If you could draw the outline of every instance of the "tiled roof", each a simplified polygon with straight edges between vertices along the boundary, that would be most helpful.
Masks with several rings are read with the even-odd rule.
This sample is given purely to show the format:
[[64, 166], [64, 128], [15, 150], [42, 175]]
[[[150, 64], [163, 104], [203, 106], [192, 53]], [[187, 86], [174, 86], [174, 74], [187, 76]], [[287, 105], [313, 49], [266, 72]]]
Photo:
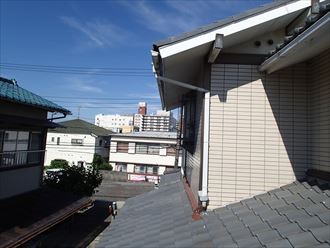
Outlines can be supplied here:
[[158, 47], [166, 45], [190, 38], [213, 30], [229, 24], [232, 23], [236, 22], [245, 18], [259, 14], [273, 9], [286, 4], [290, 2], [293, 2], [293, 0], [276, 0], [278, 1], [273, 1], [260, 7], [249, 10], [237, 15], [229, 17], [225, 19], [220, 20], [209, 25], [204, 26], [190, 32], [187, 32], [181, 35], [173, 37], [160, 41], [156, 42], [153, 46]]
[[70, 111], [48, 100], [29, 91], [17, 85], [15, 81], [0, 77], [0, 99], [21, 104], [32, 106], [38, 108], [44, 109], [51, 112], [58, 112], [68, 114], [70, 114]]
[[295, 40], [298, 36], [304, 32], [324, 16], [328, 13], [330, 12], [330, 1], [326, 0], [326, 1], [320, 3], [319, 6], [319, 13], [317, 14], [310, 14], [306, 19], [303, 26], [298, 27], [294, 29], [293, 33], [290, 35], [285, 37], [282, 43], [277, 44], [276, 49], [269, 52], [268, 57], [268, 58], [276, 54], [291, 42]]
[[156, 132], [142, 131], [140, 132], [124, 133], [114, 134], [111, 136], [126, 137], [134, 137], [151, 138], [163, 138], [176, 139], [177, 137], [177, 133], [175, 132]]
[[49, 130], [49, 132], [54, 133], [59, 133], [80, 134], [89, 134], [93, 133], [94, 135], [101, 136], [108, 136], [114, 132], [111, 131], [95, 125], [93, 124], [80, 119], [75, 119], [73, 120], [65, 121], [57, 123], [62, 127], [60, 127]]
[[97, 247], [241, 247], [330, 247], [330, 189], [323, 190], [316, 186], [312, 186], [306, 182], [296, 182], [257, 196], [207, 212], [200, 221], [192, 221], [191, 215], [192, 210], [180, 180], [180, 174], [176, 173], [163, 176], [160, 188], [128, 200], [113, 223], [102, 234]]

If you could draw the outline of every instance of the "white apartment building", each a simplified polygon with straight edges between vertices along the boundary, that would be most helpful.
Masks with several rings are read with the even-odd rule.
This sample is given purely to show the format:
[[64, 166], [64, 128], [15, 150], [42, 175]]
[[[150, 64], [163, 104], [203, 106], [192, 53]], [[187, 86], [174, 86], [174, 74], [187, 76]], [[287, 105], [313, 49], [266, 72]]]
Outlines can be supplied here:
[[176, 120], [174, 119], [173, 114], [171, 111], [165, 111], [159, 110], [155, 113], [157, 114], [146, 115], [142, 116], [142, 122], [141, 127], [142, 125], [141, 131], [151, 131], [170, 132], [175, 131], [176, 124]]
[[112, 132], [108, 130], [79, 119], [77, 119], [58, 123], [63, 127], [48, 130], [46, 146], [45, 165], [50, 165], [51, 161], [55, 159], [66, 159], [70, 164], [81, 165], [92, 164], [94, 154], [100, 154], [107, 162], [109, 158], [109, 150], [110, 138], [109, 136]]
[[[145, 180], [154, 181], [158, 180], [159, 175], [161, 175], [167, 170], [174, 167], [176, 152], [176, 133], [172, 132], [134, 132], [136, 133], [122, 134], [115, 134], [111, 136], [110, 155], [110, 159], [109, 160], [115, 171], [122, 171], [128, 173], [128, 179], [134, 181], [143, 181]], [[181, 164], [181, 158], [179, 158], [179, 167]]]
[[133, 115], [119, 115], [117, 114], [113, 115], [109, 115], [99, 114], [95, 116], [95, 125], [99, 126], [117, 133], [125, 133], [132, 132], [133, 130]]

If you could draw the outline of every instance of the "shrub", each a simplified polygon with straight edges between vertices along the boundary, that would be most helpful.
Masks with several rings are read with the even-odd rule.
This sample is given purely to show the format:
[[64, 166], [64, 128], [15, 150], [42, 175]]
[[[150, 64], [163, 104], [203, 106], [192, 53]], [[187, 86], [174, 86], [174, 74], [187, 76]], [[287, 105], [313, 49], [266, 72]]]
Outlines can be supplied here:
[[63, 169], [69, 166], [69, 165], [68, 161], [67, 161], [63, 159], [55, 159], [51, 161], [50, 166], [46, 167], [49, 169], [53, 169], [58, 168]]
[[105, 162], [100, 165], [96, 167], [100, 170], [107, 170], [112, 171], [113, 169], [112, 165], [107, 162]]
[[111, 165], [112, 164], [110, 164], [103, 159], [102, 156], [96, 153], [95, 152], [93, 159], [92, 165], [96, 168], [100, 170], [109, 170], [111, 171], [113, 169]]
[[102, 176], [99, 172], [99, 170], [94, 168], [95, 167], [90, 168], [86, 168], [74, 165], [72, 166], [68, 166], [63, 169], [59, 172], [52, 174], [52, 176], [46, 177], [44, 180], [45, 184], [50, 187], [56, 188], [63, 191], [71, 192], [75, 194], [81, 195], [90, 196], [94, 193], [95, 188], [101, 184], [102, 180]]

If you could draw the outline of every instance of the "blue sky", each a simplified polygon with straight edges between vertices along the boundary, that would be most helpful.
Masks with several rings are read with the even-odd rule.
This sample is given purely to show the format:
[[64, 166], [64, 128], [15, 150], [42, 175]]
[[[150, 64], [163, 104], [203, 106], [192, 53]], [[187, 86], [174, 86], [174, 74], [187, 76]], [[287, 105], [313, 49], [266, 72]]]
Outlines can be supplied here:
[[[150, 113], [160, 108], [158, 91], [151, 69], [150, 49], [155, 41], [161, 40], [218, 20], [270, 2], [270, 0], [213, 1], [199, 0], [140, 1], [136, 0], [126, 1], [87, 0], [67, 1], [34, 1], [0, 0], [0, 75], [9, 78], [15, 78], [19, 85], [70, 109], [76, 118], [80, 106], [80, 118], [93, 122], [94, 116], [99, 113], [110, 114], [135, 113], [138, 101], [147, 101]], [[77, 74], [69, 71], [58, 73], [31, 71], [15, 65], [8, 69], [8, 63], [19, 64], [70, 67], [104, 68], [117, 69], [120, 73], [116, 75], [101, 75], [100, 70], [84, 69], [84, 74]], [[40, 67], [33, 67], [37, 70], [40, 71]]]

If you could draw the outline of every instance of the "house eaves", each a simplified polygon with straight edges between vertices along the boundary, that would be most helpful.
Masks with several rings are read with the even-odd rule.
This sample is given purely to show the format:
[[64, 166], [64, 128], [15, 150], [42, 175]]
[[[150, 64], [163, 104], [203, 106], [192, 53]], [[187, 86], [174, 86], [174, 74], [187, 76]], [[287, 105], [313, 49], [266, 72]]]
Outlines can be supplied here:
[[226, 19], [218, 22], [184, 34], [180, 36], [170, 38], [163, 41], [157, 42], [154, 45], [154, 50], [159, 52], [162, 58], [168, 57], [202, 45], [211, 42], [215, 40], [216, 34], [223, 34], [225, 37], [241, 31], [280, 17], [310, 7], [310, 1], [302, 0], [293, 1], [291, 0], [286, 0], [284, 1], [277, 1], [266, 5]]
[[262, 63], [259, 68], [260, 71], [266, 71], [268, 74], [273, 72], [289, 66], [309, 59], [324, 51], [330, 47], [330, 0], [327, 4], [321, 5], [320, 10], [320, 14], [316, 15], [311, 15], [306, 21], [305, 26], [297, 28], [295, 34], [287, 39], [286, 39], [284, 43], [278, 45], [278, 49], [271, 53], [271, 56]]

